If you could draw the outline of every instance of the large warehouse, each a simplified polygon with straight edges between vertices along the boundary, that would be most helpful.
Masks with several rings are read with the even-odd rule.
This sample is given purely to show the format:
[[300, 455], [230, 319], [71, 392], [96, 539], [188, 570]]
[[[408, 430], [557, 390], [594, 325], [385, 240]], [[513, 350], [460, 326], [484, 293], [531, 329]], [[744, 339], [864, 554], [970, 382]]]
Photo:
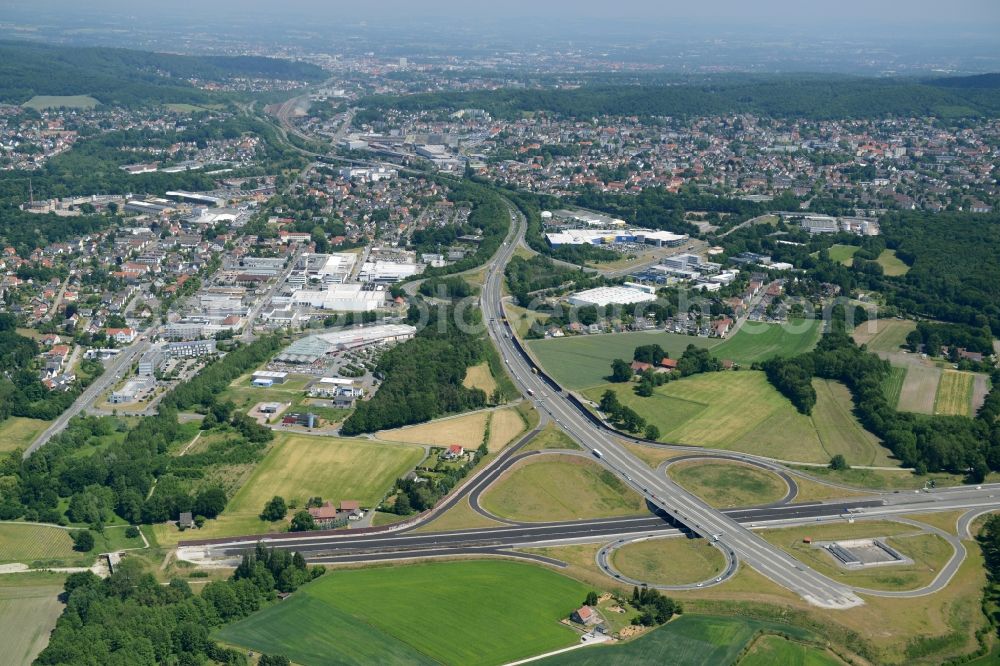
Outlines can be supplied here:
[[593, 306], [602, 307], [613, 304], [626, 305], [653, 301], [657, 299], [654, 288], [643, 285], [627, 283], [621, 286], [600, 287], [578, 292], [569, 296], [567, 300], [571, 305], [582, 306]]
[[658, 246], [674, 246], [681, 245], [689, 239], [689, 235], [657, 230], [634, 229], [630, 230], [612, 229], [567, 229], [554, 232], [545, 233], [548, 243], [553, 247], [564, 245], [608, 245], [618, 243], [637, 243]]
[[295, 341], [276, 357], [281, 362], [311, 364], [330, 353], [363, 347], [375, 344], [400, 342], [412, 338], [416, 333], [416, 327], [400, 324], [387, 324], [374, 326], [347, 328], [337, 331], [308, 336]]
[[318, 309], [345, 312], [355, 312], [372, 311], [385, 304], [386, 292], [383, 288], [372, 289], [371, 285], [353, 284], [331, 284], [327, 288], [320, 290], [299, 289], [294, 292], [291, 298], [291, 304], [298, 306], [307, 306]]

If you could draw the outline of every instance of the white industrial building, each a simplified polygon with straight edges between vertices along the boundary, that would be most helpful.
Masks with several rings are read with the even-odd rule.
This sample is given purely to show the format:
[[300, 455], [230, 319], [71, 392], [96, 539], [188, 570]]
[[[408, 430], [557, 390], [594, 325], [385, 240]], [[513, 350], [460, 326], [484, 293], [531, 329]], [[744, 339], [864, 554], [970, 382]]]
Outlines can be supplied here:
[[613, 304], [625, 305], [648, 302], [656, 300], [655, 289], [644, 285], [627, 283], [621, 286], [600, 287], [582, 291], [570, 295], [567, 300], [571, 305], [580, 306], [593, 306], [602, 307]]
[[330, 353], [364, 347], [375, 344], [394, 343], [410, 339], [416, 334], [416, 328], [410, 325], [396, 324], [385, 324], [372, 326], [347, 328], [337, 331], [308, 336], [295, 341], [277, 356], [277, 360], [286, 362], [311, 364]]
[[314, 283], [321, 283], [325, 285], [343, 283], [347, 280], [357, 260], [357, 256], [352, 253], [334, 253], [330, 254], [304, 254], [299, 260], [295, 268], [288, 277], [287, 282], [292, 285], [303, 286]]
[[292, 306], [306, 306], [317, 309], [346, 312], [361, 312], [374, 310], [385, 304], [386, 291], [381, 288], [372, 289], [371, 285], [355, 284], [332, 284], [324, 289], [300, 289], [293, 292], [291, 299]]
[[658, 246], [676, 246], [684, 243], [689, 239], [688, 235], [659, 230], [633, 229], [629, 230], [617, 229], [603, 229], [582, 228], [578, 229], [568, 229], [546, 233], [546, 237], [550, 246], [555, 247], [563, 245], [608, 245], [618, 243], [634, 243]]
[[409, 278], [417, 274], [422, 270], [422, 266], [414, 263], [402, 263], [378, 260], [373, 262], [365, 262], [360, 270], [359, 279], [366, 282], [373, 282], [383, 284], [395, 283]]

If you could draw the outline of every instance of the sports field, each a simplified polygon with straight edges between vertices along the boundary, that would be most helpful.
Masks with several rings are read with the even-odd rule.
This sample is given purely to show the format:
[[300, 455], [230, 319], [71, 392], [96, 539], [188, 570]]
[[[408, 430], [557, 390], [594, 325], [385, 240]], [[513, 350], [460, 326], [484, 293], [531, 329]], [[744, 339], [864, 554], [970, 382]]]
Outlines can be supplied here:
[[672, 621], [634, 640], [611, 645], [602, 645], [554, 656], [537, 662], [541, 666], [660, 666], [666, 664], [673, 666], [711, 666], [734, 663], [744, 648], [761, 630], [786, 633], [798, 637], [806, 637], [802, 630], [790, 626], [735, 617], [725, 617], [685, 614]]
[[11, 451], [18, 448], [27, 448], [31, 443], [51, 422], [23, 417], [10, 417], [0, 423], [0, 453]]
[[777, 664], [784, 666], [840, 666], [845, 663], [833, 654], [819, 647], [790, 640], [781, 636], [766, 634], [755, 640], [745, 656], [739, 662], [739, 666], [773, 666]]
[[720, 340], [660, 332], [651, 331], [580, 336], [528, 341], [527, 345], [545, 370], [555, 378], [563, 387], [575, 390], [591, 387], [604, 383], [611, 372], [611, 363], [616, 357], [631, 361], [635, 347], [650, 344], [658, 344], [673, 358], [679, 357], [689, 344], [711, 348], [719, 344]]
[[100, 102], [96, 99], [90, 96], [85, 95], [63, 96], [54, 96], [36, 95], [22, 105], [27, 108], [31, 108], [39, 111], [51, 108], [76, 108], [91, 109], [97, 106]]
[[208, 538], [231, 535], [264, 533], [285, 527], [282, 522], [270, 524], [257, 518], [267, 501], [277, 495], [302, 507], [310, 497], [319, 496], [336, 504], [343, 500], [357, 500], [365, 508], [375, 506], [398, 478], [410, 471], [424, 456], [423, 450], [416, 446], [363, 439], [347, 439], [278, 433], [272, 446], [249, 478], [230, 500], [225, 510], [218, 519], [207, 521], [203, 528], [182, 533], [171, 525], [156, 525], [154, 530], [160, 545], [169, 545], [181, 539]]
[[901, 260], [897, 256], [895, 250], [886, 249], [881, 252], [876, 262], [881, 265], [886, 276], [899, 276], [904, 275], [909, 271], [909, 267]]
[[627, 544], [614, 551], [612, 557], [614, 567], [621, 573], [634, 579], [662, 585], [676, 585], [691, 584], [707, 580], [722, 573], [725, 567], [725, 559], [718, 549], [708, 544], [706, 540], [678, 537], [645, 540]]
[[860, 250], [860, 246], [836, 244], [827, 249], [831, 260], [849, 266], [852, 264], [854, 255]]
[[907, 371], [906, 367], [892, 366], [888, 377], [884, 380], [883, 387], [883, 392], [888, 403], [892, 408], [897, 408], [903, 386], [905, 382]]
[[906, 336], [916, 328], [916, 322], [910, 320], [890, 319], [873, 319], [857, 325], [852, 334], [854, 341], [859, 345], [866, 344], [869, 351], [876, 352], [897, 352], [906, 344]]
[[645, 511], [643, 499], [626, 486], [615, 476], [592, 461], [576, 456], [553, 454], [531, 458], [516, 465], [486, 491], [480, 499], [482, 506], [495, 515], [514, 520], [536, 522], [582, 519], [641, 514]]
[[668, 468], [668, 473], [673, 480], [714, 507], [719, 508], [745, 507], [768, 504], [782, 499], [788, 493], [788, 486], [776, 473], [738, 463], [720, 462], [704, 460], [692, 460], [677, 463]]
[[934, 409], [934, 414], [968, 416], [972, 416], [972, 400], [975, 377], [973, 373], [950, 370], [944, 370], [937, 388]]
[[0, 663], [16, 665], [32, 663], [37, 654], [48, 644], [49, 635], [64, 607], [58, 596], [63, 592], [63, 575], [47, 573], [43, 574], [30, 573], [0, 576], [0, 625], [3, 629], [3, 650], [0, 656]]
[[320, 579], [300, 589], [292, 597], [250, 617], [220, 630], [215, 636], [225, 642], [268, 653], [279, 653], [304, 666], [327, 664], [501, 664], [576, 644], [577, 634], [558, 622], [582, 603], [589, 587], [539, 566], [498, 560], [442, 562], [328, 572]]

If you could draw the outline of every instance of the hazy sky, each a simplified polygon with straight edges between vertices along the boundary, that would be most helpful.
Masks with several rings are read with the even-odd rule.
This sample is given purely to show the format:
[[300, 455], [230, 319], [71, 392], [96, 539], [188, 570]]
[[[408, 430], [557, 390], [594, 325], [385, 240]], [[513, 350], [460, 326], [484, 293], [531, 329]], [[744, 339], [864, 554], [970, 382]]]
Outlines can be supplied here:
[[7, 11], [21, 15], [28, 11], [62, 10], [72, 14], [117, 15], [124, 17], [160, 16], [166, 14], [196, 17], [255, 14], [280, 17], [286, 20], [307, 19], [310, 15], [327, 19], [384, 21], [421, 19], [518, 20], [553, 22], [551, 29], [558, 30], [560, 21], [632, 20], [639, 19], [663, 24], [695, 22], [706, 25], [768, 24], [774, 26], [810, 27], [821, 31], [825, 25], [856, 26], [859, 31], [866, 32], [874, 25], [950, 29], [960, 26], [984, 30], [1000, 28], [1000, 0], [615, 0], [414, 0], [282, 0], [86, 0], [0, 0], [0, 21]]

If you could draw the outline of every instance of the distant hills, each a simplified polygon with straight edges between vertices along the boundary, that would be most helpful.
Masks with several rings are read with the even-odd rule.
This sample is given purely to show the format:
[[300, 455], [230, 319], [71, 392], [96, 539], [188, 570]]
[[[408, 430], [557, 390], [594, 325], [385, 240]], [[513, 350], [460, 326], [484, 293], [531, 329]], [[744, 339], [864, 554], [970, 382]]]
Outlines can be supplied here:
[[[791, 117], [814, 119], [938, 116], [942, 118], [1000, 116], [1000, 89], [989, 85], [999, 74], [928, 81], [906, 78], [862, 78], [833, 75], [791, 75], [753, 75], [724, 77], [645, 85], [590, 85], [572, 89], [509, 89], [452, 93], [419, 94], [401, 97], [370, 97], [360, 103], [374, 111], [389, 107], [405, 110], [483, 108], [496, 117], [512, 118], [527, 112], [544, 112], [582, 118], [607, 115], [672, 116], [678, 117], [735, 113], [752, 113], [776, 118]], [[358, 115], [357, 120], [367, 119], [370, 113]]]
[[213, 96], [194, 87], [186, 79], [222, 81], [236, 77], [271, 78], [310, 81], [318, 81], [325, 78], [324, 70], [311, 64], [271, 58], [246, 56], [188, 56], [109, 48], [58, 46], [26, 42], [0, 41], [0, 102], [20, 104], [37, 95], [69, 96], [76, 95], [89, 95], [106, 104], [190, 103], [194, 104], [210, 102]]

